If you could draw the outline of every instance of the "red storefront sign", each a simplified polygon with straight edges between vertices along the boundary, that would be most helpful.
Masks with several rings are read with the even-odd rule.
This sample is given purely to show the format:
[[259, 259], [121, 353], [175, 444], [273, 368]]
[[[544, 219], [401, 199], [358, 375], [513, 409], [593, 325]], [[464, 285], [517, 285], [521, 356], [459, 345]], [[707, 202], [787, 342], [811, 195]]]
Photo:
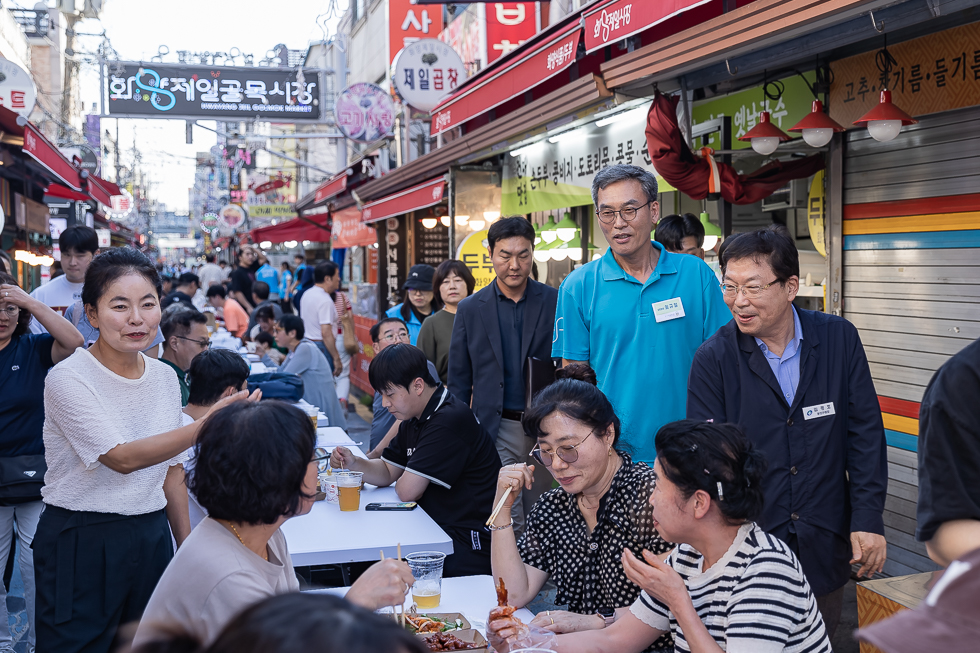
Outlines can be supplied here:
[[536, 2], [512, 2], [502, 3], [490, 3], [485, 6], [486, 16], [486, 29], [487, 51], [486, 61], [491, 64], [514, 50], [537, 33], [537, 19]]
[[581, 34], [578, 24], [572, 24], [568, 28], [509, 64], [502, 62], [497, 71], [484, 80], [460, 91], [442, 102], [433, 112], [431, 132], [433, 136], [458, 125], [521, 94], [566, 69], [573, 63]]
[[364, 205], [361, 218], [364, 223], [369, 223], [429, 207], [441, 202], [444, 196], [445, 184], [444, 178], [440, 177], [414, 187]]
[[351, 383], [372, 397], [375, 392], [369, 381], [368, 371], [370, 363], [375, 354], [372, 341], [370, 337], [370, 330], [375, 321], [370, 318], [357, 315], [353, 315], [358, 352], [352, 358], [350, 369]]
[[342, 171], [339, 175], [334, 176], [323, 183], [315, 190], [315, 199], [314, 203], [319, 203], [332, 197], [340, 193], [346, 189], [347, 183], [347, 176], [346, 171]]
[[388, 0], [389, 64], [393, 62], [395, 57], [402, 48], [411, 43], [424, 38], [435, 38], [444, 28], [441, 6], [433, 6], [417, 5], [411, 0]]
[[640, 32], [681, 13], [706, 3], [711, 0], [615, 0], [584, 14], [585, 26], [585, 43], [587, 52], [591, 52]]
[[368, 246], [377, 242], [377, 234], [374, 228], [365, 224], [361, 220], [361, 212], [354, 206], [332, 213], [332, 246], [336, 248], [345, 248], [355, 246]]
[[41, 133], [29, 122], [24, 128], [24, 137], [23, 152], [29, 155], [45, 168], [59, 179], [62, 184], [76, 191], [82, 191], [81, 180], [78, 171], [64, 155], [41, 135]]

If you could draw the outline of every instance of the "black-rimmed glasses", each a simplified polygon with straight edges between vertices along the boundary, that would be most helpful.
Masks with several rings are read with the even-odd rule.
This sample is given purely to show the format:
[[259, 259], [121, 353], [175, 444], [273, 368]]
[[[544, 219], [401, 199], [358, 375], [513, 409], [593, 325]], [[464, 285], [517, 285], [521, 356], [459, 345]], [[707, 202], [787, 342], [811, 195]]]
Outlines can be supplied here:
[[211, 345], [211, 340], [199, 340], [187, 337], [181, 336], [174, 336], [194, 343], [198, 345], [204, 349], [210, 349]]
[[630, 222], [635, 219], [639, 210], [651, 204], [653, 199], [643, 205], [636, 207], [626, 207], [618, 211], [606, 209], [598, 212], [597, 215], [600, 221], [607, 224], [612, 224], [615, 220], [617, 215], [621, 215], [626, 222]]
[[530, 456], [546, 467], [550, 467], [553, 463], [554, 456], [556, 455], [564, 462], [570, 464], [576, 462], [579, 456], [577, 448], [583, 444], [593, 433], [590, 432], [583, 440], [574, 445], [566, 445], [557, 447], [553, 453], [549, 451], [542, 450], [539, 444], [530, 452]]

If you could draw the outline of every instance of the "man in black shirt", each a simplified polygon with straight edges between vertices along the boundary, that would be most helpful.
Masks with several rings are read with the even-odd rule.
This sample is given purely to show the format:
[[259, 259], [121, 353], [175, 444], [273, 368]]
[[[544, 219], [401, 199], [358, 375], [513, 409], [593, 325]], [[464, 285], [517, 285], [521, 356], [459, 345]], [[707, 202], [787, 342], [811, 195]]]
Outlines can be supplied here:
[[980, 485], [977, 480], [980, 467], [980, 340], [977, 340], [955, 355], [938, 370], [928, 385], [921, 404], [919, 416], [918, 459], [919, 493], [918, 497], [916, 539], [925, 543], [930, 557], [936, 562], [945, 566], [980, 546]]
[[369, 378], [373, 387], [381, 393], [385, 407], [402, 422], [396, 435], [378, 461], [358, 458], [342, 447], [335, 448], [331, 460], [332, 466], [363, 472], [365, 482], [379, 486], [394, 484], [400, 501], [417, 501], [426, 512], [453, 540], [454, 553], [445, 559], [444, 577], [491, 574], [489, 533], [483, 526], [493, 507], [496, 482], [501, 463], [493, 442], [466, 405], [459, 401], [443, 386], [430, 379], [425, 355], [416, 347], [406, 344], [393, 344], [376, 355], [369, 368]]
[[187, 272], [180, 275], [175, 289], [161, 300], [161, 310], [164, 310], [172, 304], [179, 302], [190, 308], [197, 310], [192, 301], [192, 299], [200, 287], [200, 278], [195, 274]]
[[254, 273], [257, 268], [256, 252], [248, 246], [242, 248], [239, 254], [238, 264], [230, 276], [228, 291], [229, 296], [234, 299], [249, 313], [253, 310], [252, 299], [252, 285], [254, 281]]

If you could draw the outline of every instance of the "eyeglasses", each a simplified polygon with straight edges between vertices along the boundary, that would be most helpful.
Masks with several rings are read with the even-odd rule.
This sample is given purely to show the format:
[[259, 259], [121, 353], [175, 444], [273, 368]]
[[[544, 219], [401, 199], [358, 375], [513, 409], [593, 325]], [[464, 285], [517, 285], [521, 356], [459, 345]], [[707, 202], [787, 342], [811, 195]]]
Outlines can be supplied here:
[[317, 462], [318, 472], [320, 473], [325, 472], [329, 465], [328, 461], [332, 455], [323, 447], [316, 447], [314, 451], [314, 456], [310, 462]]
[[210, 349], [211, 345], [211, 340], [199, 340], [186, 337], [182, 336], [175, 336], [175, 337], [189, 341], [194, 343], [198, 345], [204, 349]]
[[393, 343], [397, 341], [408, 341], [410, 338], [408, 331], [400, 331], [397, 333], [390, 333], [380, 338], [380, 340], [389, 343]]
[[530, 452], [530, 456], [546, 467], [550, 467], [553, 463], [553, 458], [556, 454], [563, 462], [571, 464], [577, 461], [579, 456], [577, 449], [594, 433], [590, 432], [583, 440], [576, 444], [557, 447], [554, 453], [542, 450], [539, 445]]
[[757, 285], [746, 285], [740, 286], [733, 284], [725, 283], [720, 285], [723, 295], [727, 298], [736, 298], [739, 291], [747, 298], [757, 298], [761, 296], [764, 291], [775, 284], [783, 282], [779, 279], [777, 279], [763, 286]]
[[636, 207], [628, 207], [624, 208], [619, 211], [609, 210], [603, 210], [598, 212], [598, 217], [600, 221], [607, 224], [612, 224], [615, 220], [617, 215], [621, 215], [624, 220], [629, 222], [635, 219], [639, 210], [651, 204], [653, 200], [649, 200], [646, 204]]
[[4, 314], [8, 317], [12, 319], [18, 317], [20, 311], [20, 307], [13, 305], [8, 305], [0, 309], [0, 313]]

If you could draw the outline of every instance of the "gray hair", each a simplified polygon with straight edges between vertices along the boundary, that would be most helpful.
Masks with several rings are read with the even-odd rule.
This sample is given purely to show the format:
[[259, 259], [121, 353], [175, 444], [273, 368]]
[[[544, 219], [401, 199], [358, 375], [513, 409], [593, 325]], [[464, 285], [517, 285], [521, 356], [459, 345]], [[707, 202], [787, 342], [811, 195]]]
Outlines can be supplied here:
[[649, 172], [637, 166], [622, 164], [615, 164], [601, 170], [594, 176], [592, 187], [592, 196], [594, 205], [598, 206], [598, 191], [614, 183], [633, 179], [639, 181], [643, 190], [647, 196], [648, 201], [656, 200], [658, 193], [658, 187], [656, 177]]

